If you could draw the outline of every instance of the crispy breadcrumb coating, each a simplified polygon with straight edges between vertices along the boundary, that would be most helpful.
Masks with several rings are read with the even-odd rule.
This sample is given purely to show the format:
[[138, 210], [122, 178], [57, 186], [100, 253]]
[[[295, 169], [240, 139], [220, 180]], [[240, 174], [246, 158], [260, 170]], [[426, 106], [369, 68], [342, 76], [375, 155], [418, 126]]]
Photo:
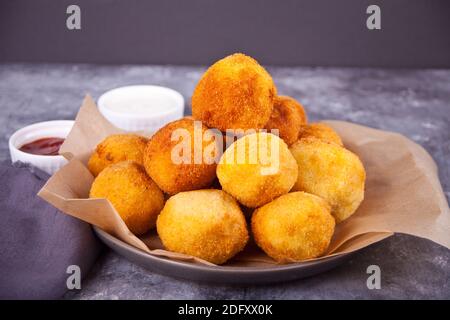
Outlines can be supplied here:
[[[157, 131], [150, 139], [144, 153], [144, 166], [147, 172], [150, 176], [163, 191], [169, 194], [175, 194], [179, 192], [204, 188], [210, 186], [215, 178], [216, 162], [211, 163], [201, 160], [200, 163], [195, 163], [195, 159], [196, 149], [201, 156], [206, 149], [211, 146], [211, 141], [201, 141], [199, 146], [195, 141], [197, 136], [194, 136], [194, 120], [190, 118], [184, 118], [169, 123]], [[181, 146], [181, 142], [184, 138], [172, 140], [172, 133], [178, 129], [184, 129], [189, 136], [185, 142], [188, 143], [191, 149], [188, 163], [176, 163], [172, 157], [172, 152], [176, 152], [177, 146]], [[200, 136], [208, 129], [205, 125], [200, 126]], [[216, 144], [214, 153], [219, 152]]]
[[340, 146], [343, 146], [343, 143], [340, 137], [333, 128], [328, 125], [324, 123], [313, 123], [306, 125], [301, 126], [298, 137], [299, 139], [308, 138], [316, 138], [326, 142], [334, 143]]
[[301, 126], [306, 124], [306, 114], [303, 106], [294, 99], [287, 96], [278, 96], [275, 98], [274, 107], [271, 116], [268, 122], [265, 126], [266, 129], [279, 129], [279, 137], [285, 141], [287, 145], [290, 145], [297, 141]]
[[245, 247], [249, 237], [245, 218], [236, 201], [230, 195], [220, 190], [210, 189], [208, 190], [199, 190], [179, 193], [171, 197], [167, 202], [157, 220], [157, 232], [164, 245], [168, 250], [197, 257], [216, 264], [222, 264], [231, 258]]
[[330, 208], [326, 201], [314, 195], [302, 192], [294, 192], [283, 195], [262, 207], [257, 209], [253, 214], [251, 222], [252, 232], [257, 245], [271, 257], [279, 262], [288, 262], [299, 261], [319, 257], [325, 253], [329, 245], [334, 232], [335, 223], [334, 219], [330, 213]]
[[[221, 158], [217, 167], [217, 176], [224, 191], [228, 192], [242, 204], [248, 207], [254, 208], [266, 204], [276, 197], [286, 193], [291, 189], [297, 179], [298, 167], [294, 158], [288, 149], [287, 145], [278, 137], [269, 133], [259, 132], [242, 137], [231, 145], [224, 153]], [[271, 152], [272, 138], [277, 147]], [[264, 155], [269, 155], [265, 159]]]
[[94, 176], [97, 176], [103, 169], [112, 164], [127, 160], [131, 160], [143, 165], [143, 154], [148, 140], [144, 137], [134, 134], [116, 134], [109, 136], [99, 143], [90, 158], [88, 164], [89, 169]]
[[90, 194], [90, 198], [105, 198], [109, 200], [123, 220], [131, 232], [136, 235], [140, 235], [145, 233], [155, 226], [157, 216], [163, 208], [164, 202], [163, 193], [147, 174], [141, 165], [132, 161], [123, 161], [109, 166], [102, 171], [95, 179], [91, 187]]
[[195, 88], [192, 98], [192, 111], [193, 117], [204, 122], [208, 127], [217, 128], [223, 131], [227, 129], [259, 129], [264, 127], [271, 115], [276, 94], [276, 88], [270, 75], [255, 59], [240, 53], [236, 53], [220, 60], [213, 64], [204, 74]]
[[364, 167], [358, 156], [346, 149], [334, 143], [328, 143], [315, 138], [306, 138], [298, 141], [291, 146], [290, 150], [297, 162], [298, 166], [298, 178], [293, 188], [294, 191], [303, 191], [314, 194], [321, 197], [331, 205], [331, 212], [338, 223], [350, 217], [358, 208], [364, 197], [365, 178], [366, 176]]

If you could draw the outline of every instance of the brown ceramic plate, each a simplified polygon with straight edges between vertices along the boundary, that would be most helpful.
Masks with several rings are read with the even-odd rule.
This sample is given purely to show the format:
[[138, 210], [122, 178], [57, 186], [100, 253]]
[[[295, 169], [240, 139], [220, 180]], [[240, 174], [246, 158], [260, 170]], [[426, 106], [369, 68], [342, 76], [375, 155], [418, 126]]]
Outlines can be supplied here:
[[150, 255], [110, 235], [101, 229], [94, 227], [94, 229], [99, 238], [109, 247], [116, 252], [131, 261], [153, 272], [173, 277], [199, 281], [233, 284], [256, 284], [280, 282], [298, 279], [318, 274], [329, 270], [341, 264], [350, 258], [352, 254], [347, 254], [321, 259], [317, 261], [312, 261], [297, 263], [259, 267], [219, 266], [209, 266], [180, 261], [170, 260], [166, 258]]

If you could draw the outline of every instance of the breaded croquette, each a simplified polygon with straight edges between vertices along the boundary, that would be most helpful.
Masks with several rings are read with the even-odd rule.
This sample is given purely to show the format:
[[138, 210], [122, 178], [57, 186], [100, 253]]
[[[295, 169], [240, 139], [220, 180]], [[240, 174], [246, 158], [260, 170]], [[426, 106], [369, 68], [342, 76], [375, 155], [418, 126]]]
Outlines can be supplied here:
[[222, 264], [231, 258], [245, 247], [249, 237], [245, 218], [236, 201], [228, 194], [220, 190], [209, 189], [207, 190], [199, 190], [179, 193], [171, 197], [166, 203], [157, 220], [157, 232], [163, 244], [168, 250], [197, 257], [216, 264]]
[[276, 88], [270, 75], [255, 59], [240, 53], [236, 53], [220, 60], [213, 64], [204, 74], [195, 88], [192, 98], [192, 112], [195, 119], [203, 121], [208, 127], [217, 128], [222, 131], [229, 129], [260, 129], [264, 127], [271, 115], [276, 94]]
[[300, 261], [317, 257], [323, 255], [328, 247], [334, 232], [335, 223], [334, 219], [330, 213], [330, 206], [322, 199], [314, 195], [302, 192], [294, 192], [283, 195], [262, 207], [255, 210], [252, 217], [251, 226], [255, 241], [259, 247], [275, 260], [279, 262], [287, 262]]
[[297, 180], [298, 167], [295, 160], [284, 141], [275, 135], [262, 132], [247, 135], [239, 139], [230, 146], [224, 153], [221, 158], [217, 167], [217, 176], [224, 191], [228, 192], [242, 204], [248, 207], [254, 208], [265, 204], [277, 197], [288, 192]]
[[315, 138], [306, 138], [298, 141], [291, 146], [290, 150], [297, 162], [298, 166], [298, 178], [293, 188], [294, 191], [304, 191], [319, 196], [328, 202], [331, 206], [331, 212], [338, 223], [350, 217], [356, 210], [364, 198], [365, 174], [365, 170], [359, 158], [352, 152], [334, 143], [328, 143]]
[[306, 125], [301, 126], [298, 137], [299, 139], [308, 138], [316, 138], [323, 141], [328, 142], [334, 143], [340, 146], [343, 146], [343, 143], [340, 137], [333, 128], [328, 125], [324, 123], [313, 123]]
[[127, 160], [131, 160], [143, 165], [143, 154], [148, 140], [144, 137], [134, 134], [114, 134], [116, 135], [111, 135], [106, 138], [99, 144], [97, 146], [90, 158], [88, 164], [89, 169], [94, 176], [97, 176], [103, 169], [112, 164]]
[[266, 123], [265, 128], [269, 130], [272, 129], [279, 129], [279, 137], [283, 139], [287, 145], [290, 145], [297, 141], [301, 126], [306, 124], [306, 114], [304, 108], [293, 98], [286, 96], [278, 96], [275, 98], [274, 107], [271, 116], [268, 122]]
[[[194, 120], [190, 118], [184, 118], [169, 123], [157, 131], [150, 139], [144, 153], [144, 166], [147, 172], [150, 176], [163, 191], [169, 194], [175, 194], [183, 191], [187, 191], [209, 187], [215, 178], [216, 163], [212, 156], [208, 160], [205, 156], [205, 150], [212, 150], [210, 154], [219, 156], [220, 151], [217, 144], [215, 144], [215, 140], [207, 141], [202, 138], [208, 128], [199, 121], [194, 124]], [[196, 124], [198, 132], [194, 134]], [[201, 155], [198, 160], [195, 155]]]
[[90, 194], [90, 198], [105, 198], [109, 200], [123, 220], [131, 232], [136, 235], [140, 235], [145, 233], [155, 226], [157, 216], [163, 208], [164, 202], [163, 193], [146, 173], [143, 167], [138, 163], [131, 161], [123, 161], [109, 166], [102, 171], [95, 179], [91, 187]]

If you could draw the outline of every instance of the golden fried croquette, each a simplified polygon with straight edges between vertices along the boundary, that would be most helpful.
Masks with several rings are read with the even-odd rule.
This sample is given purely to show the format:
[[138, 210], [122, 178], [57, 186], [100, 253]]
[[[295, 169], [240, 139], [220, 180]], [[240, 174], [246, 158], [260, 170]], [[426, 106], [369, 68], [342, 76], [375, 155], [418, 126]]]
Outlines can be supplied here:
[[208, 190], [199, 190], [179, 193], [171, 197], [166, 203], [157, 220], [157, 232], [163, 244], [168, 250], [197, 257], [216, 264], [224, 263], [245, 247], [249, 237], [246, 222], [244, 216], [235, 200], [230, 195], [220, 190], [210, 189]]
[[109, 200], [123, 220], [131, 232], [137, 235], [144, 234], [155, 226], [157, 216], [163, 208], [164, 202], [163, 193], [146, 173], [143, 167], [138, 163], [131, 161], [123, 161], [109, 166], [102, 171], [95, 179], [91, 187], [90, 194], [90, 198], [105, 198]]
[[[209, 129], [198, 120], [195, 125], [193, 118], [184, 118], [169, 123], [155, 133], [150, 139], [144, 153], [144, 166], [147, 172], [150, 176], [163, 191], [169, 194], [175, 194], [182, 191], [187, 191], [204, 188], [210, 186], [215, 178], [216, 162], [212, 157], [206, 157], [207, 154], [219, 156], [219, 144], [213, 139], [202, 139], [202, 135]], [[194, 135], [195, 129], [197, 133]]]
[[273, 108], [273, 104], [276, 93], [276, 88], [270, 75], [255, 59], [240, 53], [236, 53], [220, 60], [213, 64], [204, 74], [195, 88], [192, 98], [192, 111], [194, 118], [203, 121], [207, 126], [219, 129], [223, 132], [227, 129], [262, 129], [269, 119]]
[[265, 204], [277, 197], [288, 192], [297, 180], [298, 167], [285, 142], [275, 135], [263, 132], [246, 135], [235, 142], [224, 152], [217, 167], [217, 176], [224, 191], [228, 192], [242, 204], [248, 207], [254, 208]]
[[317, 196], [303, 192], [294, 192], [283, 195], [260, 208], [256, 209], [252, 216], [251, 225], [255, 241], [260, 248], [268, 255], [279, 262], [286, 262], [299, 261], [314, 258], [323, 255], [328, 247], [334, 232], [335, 222], [333, 217], [330, 213], [330, 208], [327, 202]]
[[88, 164], [89, 169], [94, 176], [97, 176], [103, 169], [112, 164], [127, 160], [131, 160], [141, 164], [143, 163], [143, 154], [148, 140], [144, 137], [134, 134], [114, 134], [116, 135], [111, 135], [106, 138], [99, 144], [97, 146], [90, 158]]
[[365, 174], [365, 170], [358, 156], [346, 149], [334, 143], [328, 143], [315, 138], [306, 138], [298, 141], [291, 146], [290, 150], [297, 162], [298, 166], [298, 178], [293, 188], [294, 191], [303, 191], [314, 194], [323, 198], [331, 205], [331, 212], [337, 222], [341, 222], [351, 216], [356, 210], [364, 198]]
[[279, 129], [279, 137], [285, 141], [288, 146], [298, 140], [298, 136], [302, 125], [306, 124], [306, 114], [302, 106], [293, 98], [286, 96], [277, 96], [275, 99], [273, 110], [269, 120], [264, 127], [269, 130], [272, 129]]
[[340, 146], [343, 146], [343, 143], [340, 137], [333, 128], [328, 125], [324, 123], [313, 123], [306, 125], [301, 126], [298, 138], [300, 139], [307, 138], [316, 138], [326, 142], [334, 143]]
[[287, 104], [289, 100], [293, 105], [296, 105], [301, 117], [301, 123], [303, 124], [307, 124], [308, 122], [308, 117], [305, 108], [296, 100], [290, 97], [286, 96], [283, 97], [288, 98], [287, 102], [286, 102]]

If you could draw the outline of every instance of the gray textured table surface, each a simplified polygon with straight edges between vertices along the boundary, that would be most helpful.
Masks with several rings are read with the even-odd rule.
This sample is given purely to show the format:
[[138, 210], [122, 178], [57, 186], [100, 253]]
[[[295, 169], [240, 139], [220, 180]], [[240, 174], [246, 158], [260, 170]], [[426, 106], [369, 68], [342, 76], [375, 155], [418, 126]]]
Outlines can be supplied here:
[[[349, 262], [329, 272], [310, 278], [281, 284], [260, 286], [236, 286], [216, 285], [179, 280], [148, 272], [110, 251], [106, 250], [84, 282], [80, 291], [67, 293], [65, 299], [123, 299], [222, 298], [226, 299], [371, 298], [450, 298], [450, 251], [429, 241], [405, 235], [397, 235], [357, 253]], [[311, 120], [328, 119], [346, 120], [382, 129], [400, 132], [425, 147], [437, 162], [440, 172], [440, 178], [448, 200], [450, 192], [450, 70], [392, 70], [358, 69], [284, 68], [269, 68], [281, 94], [290, 95], [300, 100], [306, 107]], [[189, 103], [191, 94], [204, 68], [196, 67], [146, 66], [40, 65], [16, 64], [2, 64], [0, 68], [0, 160], [9, 158], [7, 139], [12, 132], [25, 125], [40, 121], [58, 119], [73, 119], [86, 92], [90, 92], [96, 99], [104, 91], [118, 86], [134, 84], [157, 84], [171, 87], [181, 92]], [[368, 290], [366, 286], [366, 268], [373, 263], [381, 267], [381, 290]]]

